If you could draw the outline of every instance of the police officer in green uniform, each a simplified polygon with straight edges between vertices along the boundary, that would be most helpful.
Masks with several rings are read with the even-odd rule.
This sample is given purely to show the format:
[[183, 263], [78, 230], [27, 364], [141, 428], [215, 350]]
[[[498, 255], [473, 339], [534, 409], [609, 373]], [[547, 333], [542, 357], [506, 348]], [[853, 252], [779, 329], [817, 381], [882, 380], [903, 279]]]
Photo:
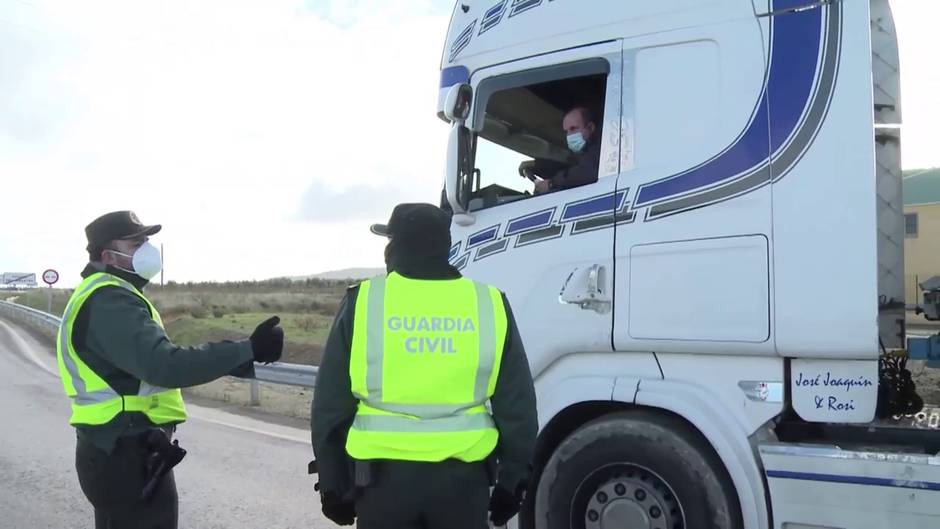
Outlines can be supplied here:
[[402, 204], [395, 208], [387, 225], [372, 225], [372, 232], [390, 238], [385, 253], [388, 274], [366, 281], [348, 291], [332, 327], [320, 365], [312, 411], [311, 428], [323, 513], [337, 524], [350, 525], [357, 520], [359, 528], [481, 529], [487, 527], [487, 512], [494, 525], [503, 525], [519, 511], [529, 476], [537, 431], [535, 392], [525, 352], [508, 301], [496, 288], [464, 278], [448, 261], [450, 246], [450, 215], [430, 204]]
[[188, 417], [179, 388], [206, 383], [225, 375], [254, 377], [253, 362], [271, 362], [280, 359], [284, 337], [276, 316], [259, 325], [249, 340], [205, 344], [197, 347], [179, 347], [168, 339], [158, 312], [144, 294], [145, 285], [161, 270], [161, 254], [147, 239], [161, 230], [161, 225], [143, 225], [132, 211], [120, 211], [104, 214], [86, 227], [90, 262], [82, 273], [83, 280], [74, 290], [63, 315], [57, 342], [58, 364], [65, 393], [73, 400], [70, 422], [77, 430], [76, 468], [82, 490], [94, 508], [96, 529], [176, 529], [178, 514], [178, 498], [172, 467], [186, 452], [169, 442], [177, 426]]

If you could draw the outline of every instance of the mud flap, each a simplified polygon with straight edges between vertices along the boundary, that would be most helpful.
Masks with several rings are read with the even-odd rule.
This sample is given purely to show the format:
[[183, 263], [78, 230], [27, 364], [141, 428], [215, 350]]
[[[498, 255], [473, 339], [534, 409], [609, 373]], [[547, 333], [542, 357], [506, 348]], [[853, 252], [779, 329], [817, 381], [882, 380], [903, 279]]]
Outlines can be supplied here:
[[816, 528], [875, 529], [889, 527], [928, 528], [940, 526], [940, 457], [914, 454], [844, 450], [834, 446], [767, 443], [758, 446], [770, 492], [774, 525], [776, 529]]

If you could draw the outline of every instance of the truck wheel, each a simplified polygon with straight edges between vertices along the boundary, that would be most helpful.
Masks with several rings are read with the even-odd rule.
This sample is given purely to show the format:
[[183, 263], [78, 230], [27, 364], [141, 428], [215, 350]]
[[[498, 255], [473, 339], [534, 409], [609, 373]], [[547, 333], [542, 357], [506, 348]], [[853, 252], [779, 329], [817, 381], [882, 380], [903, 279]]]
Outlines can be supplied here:
[[743, 525], [740, 506], [731, 481], [719, 459], [704, 439], [683, 422], [675, 418], [640, 410], [609, 415], [586, 424], [563, 441], [548, 461], [536, 490], [535, 513], [536, 529], [605, 529], [620, 528], [643, 529], [741, 529]]

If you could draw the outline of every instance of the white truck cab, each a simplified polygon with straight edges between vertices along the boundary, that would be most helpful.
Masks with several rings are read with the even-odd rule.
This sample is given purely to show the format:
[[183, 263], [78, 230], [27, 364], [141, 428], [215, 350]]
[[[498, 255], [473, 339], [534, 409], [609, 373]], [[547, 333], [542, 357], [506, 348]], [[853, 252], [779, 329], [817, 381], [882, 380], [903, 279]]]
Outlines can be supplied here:
[[[916, 398], [887, 384], [902, 377], [881, 357], [904, 350], [903, 225], [899, 155], [900, 109], [896, 36], [887, 0], [459, 0], [455, 5], [442, 59], [438, 114], [452, 125], [442, 204], [454, 213], [452, 263], [468, 276], [501, 288], [513, 305], [536, 383], [541, 429], [533, 479], [519, 525], [528, 528], [833, 528], [940, 527], [940, 433], [889, 418], [916, 410]], [[535, 161], [562, 184], [580, 156], [569, 149], [561, 121], [571, 109], [585, 109], [596, 130], [588, 143], [599, 150], [596, 181], [537, 194], [519, 166]]]

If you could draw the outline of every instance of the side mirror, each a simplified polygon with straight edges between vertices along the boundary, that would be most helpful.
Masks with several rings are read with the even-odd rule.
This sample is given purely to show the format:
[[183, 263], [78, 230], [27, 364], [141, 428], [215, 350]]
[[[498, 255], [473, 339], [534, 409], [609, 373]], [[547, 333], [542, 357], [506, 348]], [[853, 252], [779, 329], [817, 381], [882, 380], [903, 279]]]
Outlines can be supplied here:
[[472, 102], [472, 87], [467, 84], [459, 84], [451, 87], [446, 96], [443, 111], [446, 118], [451, 122], [452, 126], [448, 141], [447, 160], [445, 170], [445, 197], [452, 211], [454, 223], [464, 227], [473, 223], [474, 217], [468, 213], [469, 199], [472, 190], [473, 178], [471, 155], [471, 133], [464, 124], [469, 116]]
[[445, 117], [451, 122], [464, 123], [469, 116], [472, 99], [472, 89], [470, 85], [466, 84], [459, 84], [451, 87], [446, 97], [443, 110]]
[[467, 210], [462, 199], [461, 187], [461, 163], [463, 156], [461, 145], [465, 140], [460, 136], [468, 133], [467, 129], [459, 122], [452, 121], [451, 129], [448, 140], [447, 153], [445, 171], [445, 191], [446, 199], [454, 215], [465, 214]]
[[472, 169], [471, 152], [472, 133], [462, 123], [454, 121], [452, 127], [448, 142], [447, 161], [445, 171], [445, 198], [451, 210], [453, 222], [460, 226], [469, 226], [475, 222], [475, 217], [468, 212], [474, 177], [477, 172]]

